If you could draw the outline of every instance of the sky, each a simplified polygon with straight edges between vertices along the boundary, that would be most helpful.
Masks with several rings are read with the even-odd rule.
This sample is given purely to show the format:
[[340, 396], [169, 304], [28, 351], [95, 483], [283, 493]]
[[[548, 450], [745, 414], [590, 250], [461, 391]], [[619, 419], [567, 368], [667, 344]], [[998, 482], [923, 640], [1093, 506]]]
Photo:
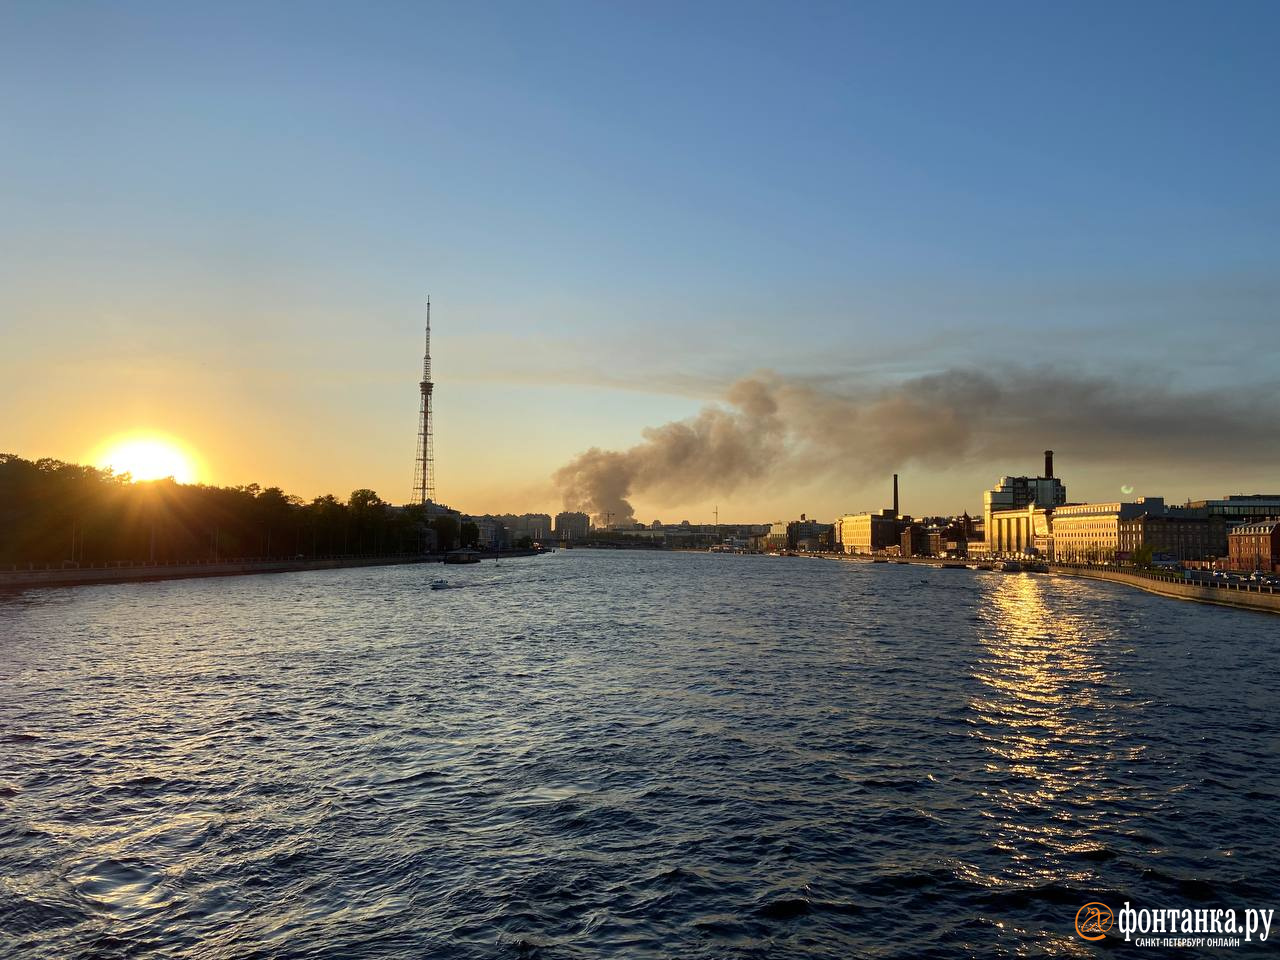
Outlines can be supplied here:
[[[1280, 489], [1275, 387], [1280, 377], [1280, 191], [1277, 186], [1280, 5], [1265, 3], [560, 4], [8, 3], [0, 9], [0, 452], [84, 462], [112, 435], [155, 431], [193, 449], [206, 483], [275, 485], [305, 497], [369, 486], [395, 503], [411, 496], [424, 299], [432, 296], [438, 499], [470, 513], [555, 510], [564, 505], [562, 467], [589, 449], [646, 452], [646, 430], [730, 406], [735, 383], [754, 376], [838, 393], [850, 418], [919, 383], [975, 375], [1019, 387], [996, 401], [972, 444], [896, 444], [860, 459], [864, 435], [835, 429], [836, 469], [798, 418], [783, 426], [768, 466], [691, 486], [657, 481], [629, 492], [641, 520], [764, 521], [887, 507], [890, 469], [902, 473], [904, 509], [919, 514], [978, 509], [982, 490], [1003, 474], [1039, 473], [1042, 449], [1053, 446], [1071, 500], [1120, 499], [1122, 490], [1177, 499]], [[1094, 445], [1098, 395], [1151, 407], [1119, 424], [1151, 433], [1130, 463], [1114, 437]], [[1025, 408], [1013, 443], [994, 442], [1009, 404]], [[1226, 430], [1207, 456], [1196, 440], [1217, 422]]]

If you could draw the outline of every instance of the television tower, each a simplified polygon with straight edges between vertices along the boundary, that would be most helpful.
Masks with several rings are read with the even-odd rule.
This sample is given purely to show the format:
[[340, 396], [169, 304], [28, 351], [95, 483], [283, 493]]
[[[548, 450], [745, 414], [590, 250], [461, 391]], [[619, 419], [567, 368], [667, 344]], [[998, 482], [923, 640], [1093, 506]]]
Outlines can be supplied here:
[[427, 301], [425, 344], [422, 379], [420, 383], [421, 397], [413, 498], [415, 503], [424, 504], [435, 502], [435, 474], [433, 458], [432, 427], [432, 401], [433, 383], [431, 377], [430, 338], [430, 297]]

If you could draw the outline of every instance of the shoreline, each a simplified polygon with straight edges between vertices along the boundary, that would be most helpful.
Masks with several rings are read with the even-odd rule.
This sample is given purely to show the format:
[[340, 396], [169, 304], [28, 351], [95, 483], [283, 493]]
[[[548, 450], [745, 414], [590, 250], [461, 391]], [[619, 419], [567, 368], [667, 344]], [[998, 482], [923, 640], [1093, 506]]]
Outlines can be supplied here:
[[[267, 574], [443, 562], [444, 554], [278, 560], [204, 561], [181, 563], [136, 563], [102, 567], [0, 571], [0, 593], [24, 589], [115, 584]], [[1170, 575], [1050, 563], [1047, 574], [1104, 581], [1136, 588], [1159, 596], [1264, 613], [1280, 614], [1280, 590], [1244, 585], [1191, 582]], [[883, 559], [889, 565], [920, 565], [938, 568], [943, 566], [968, 568], [968, 561], [920, 557]], [[859, 563], [874, 563], [872, 556], [820, 553], [791, 556]], [[536, 550], [511, 550], [501, 554], [481, 553], [481, 559], [514, 558], [539, 555]], [[694, 548], [657, 548], [657, 552], [702, 553], [707, 551]], [[642, 548], [648, 553], [656, 548]]]
[[1280, 593], [1270, 588], [1229, 585], [1214, 585], [1143, 573], [1090, 568], [1078, 568], [1067, 565], [1051, 565], [1049, 572], [1055, 575], [1098, 580], [1126, 585], [1158, 596], [1263, 613], [1280, 614]]
[[[444, 554], [398, 555], [375, 557], [338, 557], [315, 559], [221, 561], [201, 561], [178, 563], [133, 563], [116, 566], [0, 570], [0, 592], [37, 588], [80, 586], [253, 575], [444, 562]], [[511, 550], [498, 554], [481, 552], [481, 559], [493, 559], [497, 556], [514, 558], [538, 555], [534, 550]]]
[[[1097, 580], [1121, 584], [1163, 597], [1264, 613], [1280, 614], [1280, 591], [1271, 588], [1237, 584], [1188, 581], [1172, 575], [1065, 564], [1049, 564], [1046, 574]], [[896, 558], [885, 558], [890, 565], [922, 565], [938, 568], [945, 562], [948, 567], [960, 565], [967, 567], [970, 561], [943, 561], [936, 558]], [[859, 555], [826, 555], [833, 559], [855, 562], [873, 562], [871, 557]]]

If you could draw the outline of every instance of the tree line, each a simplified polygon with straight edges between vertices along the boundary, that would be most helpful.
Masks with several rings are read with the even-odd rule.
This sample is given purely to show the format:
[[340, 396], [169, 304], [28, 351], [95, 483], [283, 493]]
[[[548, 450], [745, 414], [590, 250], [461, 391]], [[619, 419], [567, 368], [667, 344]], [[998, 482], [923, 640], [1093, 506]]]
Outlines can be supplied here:
[[307, 502], [276, 487], [245, 486], [225, 487], [178, 483], [171, 479], [135, 482], [127, 474], [45, 458], [33, 462], [10, 454], [0, 454], [0, 564], [141, 562], [406, 554], [451, 549], [468, 540], [475, 542], [475, 526], [451, 516], [429, 516], [422, 505], [399, 507], [384, 502], [373, 489], [356, 489], [344, 502], [330, 493]]

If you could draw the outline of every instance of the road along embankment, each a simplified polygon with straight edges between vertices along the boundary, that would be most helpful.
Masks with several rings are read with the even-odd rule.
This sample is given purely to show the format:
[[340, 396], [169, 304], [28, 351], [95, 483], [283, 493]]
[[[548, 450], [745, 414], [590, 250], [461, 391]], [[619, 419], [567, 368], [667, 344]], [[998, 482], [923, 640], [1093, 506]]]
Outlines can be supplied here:
[[1170, 575], [1122, 570], [1104, 567], [1087, 567], [1062, 564], [1055, 564], [1050, 566], [1050, 572], [1058, 575], [1077, 576], [1126, 584], [1159, 595], [1176, 598], [1280, 614], [1280, 591], [1270, 587], [1247, 584], [1190, 581]]

